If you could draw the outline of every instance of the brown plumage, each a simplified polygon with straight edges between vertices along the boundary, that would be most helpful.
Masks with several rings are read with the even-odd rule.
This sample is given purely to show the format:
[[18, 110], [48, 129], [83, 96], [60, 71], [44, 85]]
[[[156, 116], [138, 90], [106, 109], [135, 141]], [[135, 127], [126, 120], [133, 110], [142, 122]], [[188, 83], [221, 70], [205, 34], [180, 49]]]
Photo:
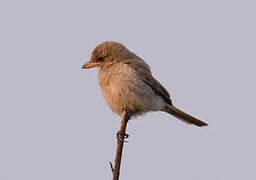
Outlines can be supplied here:
[[107, 41], [100, 44], [93, 50], [90, 61], [86, 62], [83, 66], [84, 69], [95, 67], [99, 67], [99, 81], [104, 98], [113, 111], [120, 115], [122, 114], [124, 110], [128, 111], [133, 116], [139, 115], [151, 111], [164, 111], [187, 123], [199, 126], [207, 126], [207, 123], [193, 117], [173, 106], [169, 93], [152, 75], [149, 65], [142, 59], [130, 51], [120, 43], [111, 41]]

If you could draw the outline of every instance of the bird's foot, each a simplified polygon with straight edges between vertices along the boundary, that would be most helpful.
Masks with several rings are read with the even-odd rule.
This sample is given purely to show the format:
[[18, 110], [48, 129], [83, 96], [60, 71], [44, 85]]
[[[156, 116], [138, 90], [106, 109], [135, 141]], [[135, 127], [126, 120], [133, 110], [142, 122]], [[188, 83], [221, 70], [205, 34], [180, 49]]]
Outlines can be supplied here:
[[118, 140], [122, 142], [129, 142], [124, 139], [127, 139], [129, 137], [129, 134], [124, 133], [126, 134], [122, 135], [120, 132], [119, 130], [116, 135]]

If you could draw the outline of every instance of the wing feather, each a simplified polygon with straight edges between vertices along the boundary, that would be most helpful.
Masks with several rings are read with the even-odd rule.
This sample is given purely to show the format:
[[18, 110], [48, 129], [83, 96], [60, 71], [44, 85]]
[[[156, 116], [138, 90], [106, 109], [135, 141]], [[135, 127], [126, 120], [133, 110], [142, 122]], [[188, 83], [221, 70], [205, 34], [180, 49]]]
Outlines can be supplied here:
[[164, 101], [168, 104], [172, 105], [172, 100], [171, 102], [170, 96], [168, 92], [160, 83], [160, 82], [153, 77], [149, 66], [144, 60], [140, 59], [128, 59], [123, 61], [124, 63], [129, 65], [130, 67], [134, 69], [138, 76], [155, 91], [155, 93], [162, 97]]

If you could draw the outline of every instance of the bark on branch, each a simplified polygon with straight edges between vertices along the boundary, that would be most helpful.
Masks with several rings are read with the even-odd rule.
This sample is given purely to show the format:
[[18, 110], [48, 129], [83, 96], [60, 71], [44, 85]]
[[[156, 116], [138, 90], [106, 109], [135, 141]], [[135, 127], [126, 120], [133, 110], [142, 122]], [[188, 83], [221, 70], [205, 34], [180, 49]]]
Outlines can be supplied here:
[[113, 176], [113, 180], [119, 180], [119, 176], [120, 172], [121, 161], [123, 149], [123, 145], [125, 141], [124, 139], [127, 137], [128, 137], [125, 132], [126, 132], [126, 130], [127, 124], [130, 118], [130, 116], [128, 112], [126, 111], [124, 111], [122, 117], [122, 119], [120, 129], [118, 133], [117, 134], [117, 147], [115, 159], [115, 164], [113, 168], [113, 166], [111, 162], [110, 161], [110, 165], [112, 172]]

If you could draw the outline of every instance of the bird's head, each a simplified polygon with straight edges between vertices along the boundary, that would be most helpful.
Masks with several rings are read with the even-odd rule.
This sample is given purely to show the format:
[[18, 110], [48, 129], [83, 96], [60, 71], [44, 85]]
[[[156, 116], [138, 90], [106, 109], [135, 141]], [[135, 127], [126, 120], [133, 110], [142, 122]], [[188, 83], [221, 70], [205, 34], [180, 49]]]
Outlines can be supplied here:
[[91, 55], [90, 60], [85, 63], [82, 68], [86, 69], [90, 68], [103, 66], [107, 64], [112, 64], [126, 59], [135, 58], [136, 55], [128, 50], [125, 46], [120, 43], [112, 41], [107, 41], [98, 45], [93, 51]]

